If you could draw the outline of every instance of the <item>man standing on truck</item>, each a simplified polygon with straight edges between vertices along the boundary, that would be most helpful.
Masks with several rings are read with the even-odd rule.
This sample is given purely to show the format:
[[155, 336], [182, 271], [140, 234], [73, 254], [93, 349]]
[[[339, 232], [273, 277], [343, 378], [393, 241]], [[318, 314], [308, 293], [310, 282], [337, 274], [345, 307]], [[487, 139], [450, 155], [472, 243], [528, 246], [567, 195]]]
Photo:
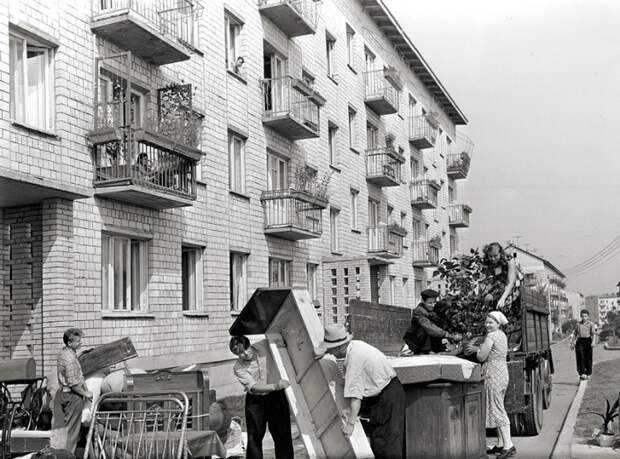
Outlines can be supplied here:
[[411, 351], [415, 354], [424, 354], [446, 352], [446, 347], [442, 340], [447, 339], [457, 342], [462, 341], [462, 335], [457, 333], [452, 334], [444, 330], [435, 324], [434, 311], [439, 293], [433, 289], [428, 289], [421, 292], [421, 296], [422, 300], [412, 312], [411, 324], [403, 339]]
[[596, 327], [593, 322], [589, 320], [589, 311], [583, 308], [580, 312], [581, 320], [577, 325], [571, 334], [570, 341], [571, 349], [575, 349], [577, 370], [581, 380], [590, 379], [592, 372], [592, 348], [596, 334]]

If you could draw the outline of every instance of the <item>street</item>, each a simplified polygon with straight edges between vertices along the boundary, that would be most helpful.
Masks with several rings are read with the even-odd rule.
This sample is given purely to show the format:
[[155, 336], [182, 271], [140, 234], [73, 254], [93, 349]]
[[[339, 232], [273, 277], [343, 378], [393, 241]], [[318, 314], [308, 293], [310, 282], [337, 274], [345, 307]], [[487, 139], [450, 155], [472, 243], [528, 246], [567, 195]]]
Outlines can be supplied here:
[[[550, 457], [569, 409], [578, 387], [579, 381], [576, 373], [574, 352], [570, 350], [569, 345], [565, 341], [552, 346], [555, 371], [553, 378], [552, 403], [550, 408], [544, 411], [543, 433], [535, 437], [514, 437], [513, 441], [517, 449], [518, 457], [533, 459], [546, 459]], [[593, 364], [602, 361], [619, 357], [617, 353], [606, 351], [601, 345], [594, 347]], [[496, 441], [492, 437], [491, 442]]]

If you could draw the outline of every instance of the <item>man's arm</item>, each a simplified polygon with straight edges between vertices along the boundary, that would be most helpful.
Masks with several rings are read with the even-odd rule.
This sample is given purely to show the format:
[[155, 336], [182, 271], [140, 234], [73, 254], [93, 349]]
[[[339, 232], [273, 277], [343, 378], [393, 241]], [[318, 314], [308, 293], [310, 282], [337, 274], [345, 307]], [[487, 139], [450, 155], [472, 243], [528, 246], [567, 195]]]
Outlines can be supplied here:
[[418, 323], [425, 331], [428, 335], [434, 337], [439, 338], [443, 338], [448, 337], [449, 333], [444, 330], [432, 322], [428, 317], [423, 316], [418, 318]]
[[342, 429], [345, 436], [348, 437], [352, 434], [361, 407], [361, 400], [357, 398], [350, 398], [350, 406], [349, 413], [346, 413], [344, 421], [344, 425]]

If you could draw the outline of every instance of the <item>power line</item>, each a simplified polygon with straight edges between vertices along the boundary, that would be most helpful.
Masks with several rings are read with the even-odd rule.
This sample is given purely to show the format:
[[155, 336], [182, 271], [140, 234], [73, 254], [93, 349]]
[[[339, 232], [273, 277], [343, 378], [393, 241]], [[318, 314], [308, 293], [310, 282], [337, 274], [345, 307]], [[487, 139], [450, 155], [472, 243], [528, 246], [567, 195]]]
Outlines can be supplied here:
[[566, 270], [566, 272], [572, 275], [579, 275], [591, 270], [603, 263], [605, 263], [614, 258], [617, 254], [620, 247], [620, 236], [617, 236], [615, 239], [597, 253], [586, 260]]
[[594, 255], [582, 262], [568, 269], [567, 271], [578, 270], [594, 262], [599, 258], [614, 249], [620, 239], [620, 235], [611, 242], [606, 246]]

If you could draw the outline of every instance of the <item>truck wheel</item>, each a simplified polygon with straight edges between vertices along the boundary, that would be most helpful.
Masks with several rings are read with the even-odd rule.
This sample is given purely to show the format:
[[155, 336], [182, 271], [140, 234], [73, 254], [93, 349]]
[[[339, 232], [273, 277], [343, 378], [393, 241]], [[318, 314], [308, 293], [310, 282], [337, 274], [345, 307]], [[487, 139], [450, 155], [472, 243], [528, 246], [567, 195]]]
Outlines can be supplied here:
[[552, 384], [552, 377], [549, 360], [544, 358], [541, 362], [541, 372], [543, 384], [543, 408], [547, 409], [551, 406]]
[[530, 370], [529, 376], [532, 383], [532, 393], [530, 397], [529, 403], [523, 415], [523, 434], [532, 436], [537, 435], [541, 432], [543, 423], [543, 383], [540, 370], [538, 368]]

